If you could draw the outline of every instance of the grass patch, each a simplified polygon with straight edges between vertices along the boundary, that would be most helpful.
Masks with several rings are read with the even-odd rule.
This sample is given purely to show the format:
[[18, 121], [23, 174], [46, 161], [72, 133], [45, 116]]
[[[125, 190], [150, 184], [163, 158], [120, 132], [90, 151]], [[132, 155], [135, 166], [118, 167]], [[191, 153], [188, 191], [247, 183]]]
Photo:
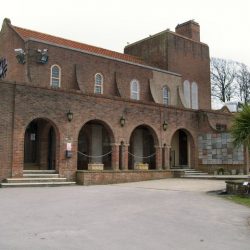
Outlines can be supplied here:
[[234, 202], [240, 204], [250, 207], [250, 197], [242, 197], [238, 195], [228, 195], [230, 196], [226, 196], [225, 198]]

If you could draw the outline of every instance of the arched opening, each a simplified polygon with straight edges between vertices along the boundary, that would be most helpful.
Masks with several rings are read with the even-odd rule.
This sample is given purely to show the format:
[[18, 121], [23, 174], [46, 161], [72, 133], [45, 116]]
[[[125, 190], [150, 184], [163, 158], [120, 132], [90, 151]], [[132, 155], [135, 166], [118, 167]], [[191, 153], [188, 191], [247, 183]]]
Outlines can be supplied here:
[[25, 131], [24, 144], [24, 170], [56, 170], [56, 147], [57, 143], [56, 136], [56, 131], [54, 125], [46, 119], [38, 118], [29, 123]]
[[103, 165], [103, 170], [108, 170], [112, 169], [111, 161], [112, 151], [111, 142], [113, 142], [113, 135], [111, 131], [107, 125], [100, 121], [90, 121], [85, 124], [81, 129], [79, 133], [78, 140], [78, 159], [77, 166], [78, 170], [86, 170], [90, 169], [90, 165], [96, 164]]
[[190, 133], [187, 131], [183, 129], [178, 129], [174, 134], [171, 141], [170, 163], [170, 164], [172, 168], [176, 167], [181, 168], [186, 168], [190, 167], [193, 163], [193, 157], [191, 154], [191, 148], [194, 148], [194, 142], [192, 137]]
[[131, 169], [136, 169], [136, 165], [139, 164], [148, 164], [148, 169], [156, 169], [156, 161], [155, 152], [156, 154], [155, 145], [158, 145], [157, 144], [155, 136], [152, 130], [146, 126], [142, 125], [136, 127], [133, 131], [130, 138], [130, 143], [128, 151], [129, 151], [129, 161], [128, 168]]

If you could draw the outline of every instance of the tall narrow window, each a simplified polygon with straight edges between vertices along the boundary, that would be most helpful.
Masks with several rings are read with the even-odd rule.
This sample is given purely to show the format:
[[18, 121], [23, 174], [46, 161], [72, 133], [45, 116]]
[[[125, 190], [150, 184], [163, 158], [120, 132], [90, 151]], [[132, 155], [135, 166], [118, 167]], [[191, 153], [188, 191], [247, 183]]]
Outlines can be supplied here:
[[50, 83], [52, 87], [59, 88], [61, 84], [61, 70], [59, 66], [57, 65], [53, 65], [51, 68], [51, 83]]
[[168, 87], [166, 86], [164, 87], [163, 88], [163, 104], [165, 105], [169, 105], [170, 98], [169, 91]]
[[103, 94], [103, 78], [102, 74], [98, 73], [95, 75], [95, 82], [94, 93], [101, 94]]
[[186, 108], [190, 108], [191, 107], [190, 88], [190, 82], [187, 80], [185, 80], [183, 84], [184, 92], [184, 96], [186, 103]]
[[198, 86], [196, 82], [192, 82], [191, 87], [191, 97], [192, 97], [191, 99], [192, 109], [198, 109]]
[[138, 100], [139, 100], [139, 82], [136, 80], [132, 80], [130, 84], [130, 93], [131, 99]]

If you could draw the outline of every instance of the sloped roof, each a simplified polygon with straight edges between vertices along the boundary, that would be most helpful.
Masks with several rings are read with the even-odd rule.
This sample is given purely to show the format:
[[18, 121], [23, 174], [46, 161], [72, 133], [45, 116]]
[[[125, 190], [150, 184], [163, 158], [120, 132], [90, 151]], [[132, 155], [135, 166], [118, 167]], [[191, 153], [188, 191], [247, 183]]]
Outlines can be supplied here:
[[28, 29], [22, 28], [16, 26], [12, 26], [16, 32], [20, 35], [23, 40], [27, 40], [32, 38], [38, 40], [55, 44], [68, 47], [70, 48], [77, 49], [87, 52], [93, 53], [99, 55], [106, 56], [112, 58], [130, 62], [145, 65], [147, 64], [139, 58], [131, 55], [124, 54], [109, 50], [82, 43], [54, 36], [47, 34], [34, 31]]

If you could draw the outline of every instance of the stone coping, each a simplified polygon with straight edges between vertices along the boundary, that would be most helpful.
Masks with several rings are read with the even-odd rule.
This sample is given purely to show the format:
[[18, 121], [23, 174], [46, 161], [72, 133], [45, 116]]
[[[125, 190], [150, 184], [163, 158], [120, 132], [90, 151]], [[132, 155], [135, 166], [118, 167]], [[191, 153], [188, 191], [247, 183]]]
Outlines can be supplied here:
[[[241, 184], [248, 181], [246, 180], [248, 179], [238, 179], [236, 180], [229, 180], [225, 181], [226, 183], [233, 184]], [[250, 176], [249, 178], [249, 183], [250, 181]]]
[[250, 176], [246, 175], [214, 175], [198, 176], [191, 175], [189, 176], [184, 176], [184, 178], [191, 179], [200, 179], [217, 180], [223, 180], [227, 181], [234, 180], [240, 180], [244, 179], [245, 180], [250, 179]]
[[131, 173], [135, 172], [139, 173], [146, 172], [172, 172], [169, 170], [101, 170], [103, 171], [97, 170], [77, 170], [76, 173], [100, 173], [98, 174], [105, 173]]

